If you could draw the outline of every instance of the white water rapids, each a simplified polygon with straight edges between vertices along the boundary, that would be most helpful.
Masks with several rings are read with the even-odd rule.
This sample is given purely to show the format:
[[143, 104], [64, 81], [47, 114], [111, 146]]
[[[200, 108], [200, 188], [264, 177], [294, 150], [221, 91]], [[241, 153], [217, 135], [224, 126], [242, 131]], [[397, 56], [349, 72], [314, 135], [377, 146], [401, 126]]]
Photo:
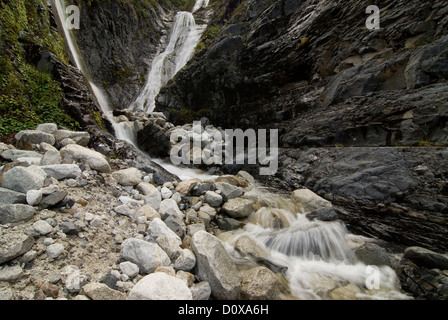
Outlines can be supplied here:
[[[240, 255], [235, 249], [236, 242], [243, 237], [247, 237], [256, 243], [260, 250], [267, 253], [265, 258], [274, 265], [286, 267], [284, 274], [278, 277], [285, 279], [281, 294], [284, 299], [402, 299], [409, 298], [400, 292], [395, 272], [389, 267], [383, 266], [379, 268], [380, 289], [366, 290], [367, 266], [356, 259], [351, 245], [371, 240], [349, 234], [341, 221], [329, 222], [309, 221], [300, 207], [287, 196], [269, 193], [259, 188], [254, 188], [245, 195], [256, 199], [258, 210], [249, 217], [244, 228], [233, 231], [221, 233], [219, 237], [223, 242], [228, 252], [240, 268], [248, 268], [258, 263]], [[153, 111], [155, 105], [154, 101], [161, 88], [189, 61], [205, 27], [197, 26], [193, 14], [197, 10], [208, 5], [209, 0], [197, 0], [193, 12], [179, 12], [176, 16], [171, 30], [167, 47], [153, 61], [145, 86], [131, 106], [132, 110], [149, 112]], [[116, 123], [106, 96], [100, 88], [93, 83], [89, 83], [100, 107], [113, 125], [118, 139], [127, 141], [136, 147], [136, 130], [131, 122]], [[56, 8], [64, 30], [64, 35], [75, 64], [89, 80], [88, 71], [84, 68], [80, 54], [71, 32], [65, 26], [66, 8], [64, 0], [55, 0]], [[177, 167], [159, 160], [151, 159], [182, 179], [197, 178], [204, 180], [213, 178], [197, 171]]]

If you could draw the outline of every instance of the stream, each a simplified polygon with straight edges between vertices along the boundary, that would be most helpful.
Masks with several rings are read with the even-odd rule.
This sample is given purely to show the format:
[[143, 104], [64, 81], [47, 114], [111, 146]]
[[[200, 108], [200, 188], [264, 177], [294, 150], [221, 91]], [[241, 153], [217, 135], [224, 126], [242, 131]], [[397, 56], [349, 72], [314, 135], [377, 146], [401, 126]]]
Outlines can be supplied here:
[[[391, 267], [383, 266], [378, 267], [379, 288], [368, 289], [366, 285], [371, 269], [366, 265], [358, 261], [353, 250], [361, 244], [374, 240], [351, 234], [347, 231], [345, 224], [339, 220], [328, 222], [308, 219], [301, 205], [293, 201], [290, 195], [277, 192], [272, 192], [260, 186], [255, 186], [251, 190], [247, 190], [245, 196], [256, 200], [258, 210], [248, 218], [243, 228], [218, 234], [229, 254], [240, 269], [247, 269], [263, 263], [278, 268], [278, 277], [282, 279], [281, 298], [287, 299], [410, 299], [399, 288], [397, 276]], [[155, 107], [155, 99], [160, 90], [191, 58], [206, 26], [195, 24], [194, 12], [208, 5], [209, 0], [197, 0], [192, 12], [179, 12], [175, 17], [166, 48], [154, 59], [144, 87], [138, 96], [128, 108], [137, 112], [151, 113]], [[127, 141], [136, 148], [136, 130], [132, 123], [123, 122], [119, 123], [115, 122], [105, 94], [96, 84], [90, 82], [91, 89], [96, 98], [98, 104], [115, 129], [116, 138]], [[204, 180], [211, 180], [215, 178], [196, 170], [182, 168], [158, 159], [151, 159], [182, 180], [197, 178]], [[76, 66], [89, 79], [88, 72], [84, 66], [72, 34], [63, 24], [65, 38]], [[241, 250], [236, 250], [237, 243], [244, 239], [248, 240], [256, 250], [258, 257], [241, 255]], [[56, 8], [61, 22], [65, 22], [65, 0], [56, 0]]]

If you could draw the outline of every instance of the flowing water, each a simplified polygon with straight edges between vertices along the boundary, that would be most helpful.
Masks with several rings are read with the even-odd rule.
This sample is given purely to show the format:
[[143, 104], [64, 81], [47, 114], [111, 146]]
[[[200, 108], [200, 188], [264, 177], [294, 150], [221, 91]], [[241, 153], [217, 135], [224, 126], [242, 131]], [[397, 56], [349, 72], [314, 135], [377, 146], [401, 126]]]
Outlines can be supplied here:
[[176, 15], [169, 39], [168, 45], [164, 51], [154, 59], [147, 79], [146, 85], [137, 98], [131, 105], [131, 109], [138, 111], [143, 111], [147, 113], [152, 112], [155, 108], [155, 100], [161, 88], [171, 80], [178, 71], [185, 66], [191, 58], [204, 30], [205, 26], [200, 26], [196, 25], [193, 13], [204, 6], [208, 5], [208, 0], [199, 0], [194, 7], [193, 12], [180, 12]]
[[[245, 195], [255, 200], [258, 210], [247, 219], [245, 227], [234, 231], [221, 233], [219, 237], [223, 242], [227, 250], [239, 268], [243, 269], [252, 267], [260, 263], [260, 259], [256, 260], [253, 256], [244, 256], [235, 247], [239, 241], [245, 238], [253, 242], [261, 254], [263, 265], [269, 265], [277, 274], [282, 281], [281, 295], [285, 299], [403, 299], [409, 298], [400, 292], [395, 272], [389, 267], [383, 265], [379, 270], [380, 289], [366, 290], [366, 280], [368, 276], [368, 266], [356, 260], [352, 248], [369, 239], [349, 234], [344, 224], [339, 221], [330, 222], [310, 221], [306, 217], [300, 204], [294, 203], [288, 195], [273, 194], [256, 187]], [[195, 25], [193, 13], [208, 4], [209, 0], [197, 0], [192, 12], [180, 12], [176, 15], [170, 35], [168, 44], [164, 51], [154, 59], [145, 87], [131, 106], [134, 110], [153, 111], [155, 99], [159, 91], [190, 59], [205, 27]], [[136, 131], [132, 122], [116, 123], [106, 96], [100, 88], [90, 81], [91, 89], [100, 107], [113, 125], [117, 138], [127, 141], [136, 147]], [[56, 0], [56, 9], [63, 26], [65, 38], [75, 64], [89, 80], [88, 72], [83, 66], [81, 56], [71, 33], [65, 26], [65, 0]], [[151, 159], [182, 179], [197, 178], [204, 180], [215, 178], [194, 170], [180, 168], [161, 160]]]
[[270, 265], [284, 270], [277, 274], [281, 277], [285, 276], [286, 284], [282, 291], [282, 298], [288, 299], [410, 299], [406, 295], [400, 292], [397, 277], [393, 269], [387, 266], [378, 267], [379, 288], [367, 289], [370, 272], [368, 266], [358, 261], [355, 256], [353, 248], [373, 239], [350, 235], [342, 221], [325, 222], [316, 220], [310, 221], [304, 213], [301, 205], [294, 202], [289, 195], [272, 194], [259, 188], [255, 188], [244, 196], [252, 197], [257, 203], [258, 210], [248, 218], [247, 223], [244, 228], [233, 231], [221, 233], [218, 237], [226, 244], [226, 248], [239, 268], [244, 269], [254, 266], [260, 257], [256, 256], [244, 255], [237, 249], [239, 240], [249, 238], [255, 245], [263, 260], [268, 260]]

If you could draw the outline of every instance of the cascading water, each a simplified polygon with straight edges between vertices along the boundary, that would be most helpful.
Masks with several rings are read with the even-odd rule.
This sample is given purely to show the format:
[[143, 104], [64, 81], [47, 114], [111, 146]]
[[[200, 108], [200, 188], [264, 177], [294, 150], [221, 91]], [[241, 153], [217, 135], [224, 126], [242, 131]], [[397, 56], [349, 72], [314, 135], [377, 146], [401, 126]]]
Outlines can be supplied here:
[[116, 133], [117, 139], [125, 140], [135, 146], [135, 135], [134, 131], [121, 124], [115, 123], [113, 116], [113, 111], [109, 104], [106, 96], [100, 88], [91, 81], [88, 71], [83, 64], [81, 55], [71, 32], [67, 27], [65, 22], [66, 6], [65, 0], [54, 0], [55, 6], [64, 34], [64, 37], [76, 67], [79, 69], [88, 81], [93, 95], [104, 114], [111, 123]]
[[169, 39], [168, 45], [164, 51], [154, 59], [149, 73], [145, 87], [137, 98], [131, 105], [131, 109], [137, 111], [143, 111], [146, 113], [152, 112], [155, 108], [155, 100], [161, 88], [172, 79], [179, 70], [185, 66], [192, 56], [205, 27], [196, 25], [193, 13], [203, 7], [208, 6], [208, 0], [197, 0], [192, 12], [180, 12], [176, 15]]
[[285, 268], [284, 276], [288, 282], [287, 289], [282, 292], [284, 299], [406, 299], [410, 298], [401, 293], [398, 288], [396, 275], [393, 269], [387, 266], [379, 266], [380, 278], [380, 288], [376, 290], [369, 290], [365, 289], [367, 276], [367, 266], [357, 260], [350, 245], [351, 242], [362, 242], [372, 240], [349, 234], [344, 224], [340, 221], [326, 222], [316, 220], [309, 221], [300, 205], [296, 204], [290, 197], [284, 195], [270, 194], [256, 188], [245, 194], [257, 201], [258, 210], [249, 217], [244, 228], [222, 233], [218, 237], [226, 244], [226, 248], [238, 266], [243, 269], [254, 267], [254, 259], [240, 254], [235, 248], [238, 241], [244, 237], [250, 238], [258, 247], [258, 251], [267, 253], [265, 258], [273, 265]]
[[[247, 268], [259, 262], [243, 257], [235, 248], [236, 242], [243, 237], [249, 237], [266, 255], [263, 261], [268, 261], [271, 266], [278, 266], [278, 270], [283, 270], [287, 283], [282, 293], [284, 298], [315, 299], [342, 299], [355, 297], [359, 299], [404, 299], [409, 298], [399, 292], [395, 272], [389, 267], [379, 267], [381, 286], [379, 290], [365, 290], [365, 286], [367, 266], [357, 261], [350, 246], [350, 241], [361, 241], [366, 240], [349, 234], [342, 222], [333, 222], [309, 221], [303, 213], [301, 207], [292, 201], [290, 197], [270, 194], [256, 187], [244, 196], [254, 197], [260, 209], [249, 217], [244, 228], [219, 235], [229, 253], [240, 268]], [[190, 59], [204, 28], [196, 25], [191, 12], [180, 12], [176, 16], [166, 49], [154, 59], [145, 87], [131, 106], [134, 110], [149, 112], [153, 111], [155, 99], [159, 91]], [[116, 123], [105, 95], [95, 84], [90, 82], [90, 87], [100, 107], [113, 125], [117, 138], [127, 141], [136, 147], [135, 138], [136, 131], [132, 122]], [[65, 27], [65, 0], [55, 0], [57, 12], [63, 27], [64, 35], [75, 64], [89, 80], [88, 71], [84, 68], [78, 49], [70, 31]], [[207, 181], [207, 177], [194, 171], [169, 165], [161, 161], [155, 161], [167, 170], [185, 179], [196, 177]], [[209, 0], [197, 0], [192, 12], [208, 5]]]

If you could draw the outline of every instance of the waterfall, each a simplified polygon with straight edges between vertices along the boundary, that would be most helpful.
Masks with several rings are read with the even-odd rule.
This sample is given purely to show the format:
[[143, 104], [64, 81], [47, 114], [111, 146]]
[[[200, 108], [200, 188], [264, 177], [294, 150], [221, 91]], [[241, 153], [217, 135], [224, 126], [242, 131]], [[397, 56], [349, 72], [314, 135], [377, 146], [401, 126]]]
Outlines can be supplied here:
[[94, 98], [105, 116], [111, 123], [115, 131], [117, 139], [125, 140], [135, 146], [135, 135], [134, 130], [128, 129], [123, 124], [115, 123], [113, 115], [113, 110], [110, 106], [107, 98], [104, 92], [95, 84], [90, 79], [89, 73], [88, 71], [83, 63], [81, 55], [71, 32], [67, 27], [65, 22], [66, 20], [66, 5], [65, 0], [54, 0], [55, 6], [68, 48], [75, 65], [85, 77], [89, 85]]
[[[366, 290], [366, 265], [358, 261], [353, 252], [352, 247], [354, 243], [361, 243], [372, 240], [360, 236], [350, 235], [342, 221], [325, 222], [316, 220], [310, 221], [305, 215], [301, 206], [296, 203], [287, 195], [272, 194], [257, 188], [244, 195], [255, 200], [258, 210], [247, 219], [247, 224], [241, 229], [225, 232], [218, 235], [236, 264], [242, 269], [251, 268], [260, 261], [259, 257], [241, 255], [237, 248], [238, 241], [244, 237], [251, 239], [256, 249], [250, 249], [264, 255], [262, 261], [268, 261], [272, 265], [286, 269], [284, 273], [287, 283], [287, 289], [282, 292], [284, 298], [313, 300], [318, 299], [336, 299], [351, 296], [358, 299], [406, 299], [410, 298], [400, 292], [397, 285], [397, 277], [393, 269], [387, 266], [380, 266], [380, 289], [374, 290]], [[359, 289], [355, 296], [351, 291], [354, 287]]]
[[[353, 240], [362, 242], [366, 239], [349, 234], [344, 224], [338, 221], [331, 222], [309, 221], [300, 205], [294, 203], [290, 197], [276, 194], [269, 194], [256, 187], [250, 191], [245, 193], [245, 197], [251, 197], [256, 201], [258, 210], [247, 219], [246, 224], [242, 229], [222, 233], [218, 235], [237, 265], [242, 268], [249, 268], [258, 262], [242, 256], [235, 248], [237, 241], [243, 237], [249, 237], [260, 250], [267, 253], [263, 261], [275, 266], [283, 267], [287, 290], [282, 293], [284, 298], [292, 297], [302, 299], [325, 299], [336, 298], [332, 295], [337, 289], [339, 294], [345, 294], [351, 290], [347, 285], [364, 288], [366, 279], [366, 265], [357, 261], [350, 244]], [[203, 31], [203, 26], [197, 26], [191, 12], [179, 12], [175, 18], [167, 46], [163, 52], [154, 59], [145, 87], [131, 106], [135, 111], [153, 112], [156, 96], [160, 90], [190, 59]], [[127, 141], [136, 147], [136, 130], [133, 122], [115, 122], [113, 112], [103, 91], [93, 83], [88, 83], [99, 106], [112, 124], [118, 139]], [[409, 298], [400, 293], [396, 283], [397, 277], [390, 267], [384, 266], [380, 268], [381, 289], [359, 291], [355, 297], [360, 299], [404, 299]], [[89, 79], [88, 72], [84, 66], [72, 34], [65, 24], [65, 0], [55, 0], [57, 13], [62, 25], [65, 38], [76, 67]], [[177, 167], [156, 159], [151, 159], [169, 171], [185, 179], [196, 177], [205, 181], [214, 177], [199, 174], [193, 170]], [[192, 12], [208, 5], [209, 0], [197, 0]]]
[[199, 9], [208, 5], [209, 0], [197, 0], [192, 12], [179, 12], [175, 17], [174, 23], [169, 38], [169, 43], [165, 50], [154, 59], [149, 73], [147, 79], [145, 86], [139, 95], [131, 105], [130, 109], [137, 111], [143, 111], [146, 113], [152, 112], [155, 108], [155, 100], [161, 88], [171, 80], [180, 69], [184, 67], [191, 58], [203, 32], [205, 26], [200, 26], [196, 25], [193, 13]]

